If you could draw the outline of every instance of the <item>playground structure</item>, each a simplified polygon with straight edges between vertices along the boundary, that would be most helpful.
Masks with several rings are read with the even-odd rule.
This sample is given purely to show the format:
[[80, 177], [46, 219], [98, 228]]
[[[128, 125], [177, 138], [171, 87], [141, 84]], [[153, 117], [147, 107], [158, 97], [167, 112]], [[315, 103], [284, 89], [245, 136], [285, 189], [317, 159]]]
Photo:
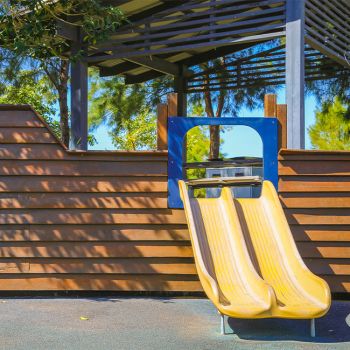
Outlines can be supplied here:
[[[131, 21], [108, 40], [88, 48], [84, 47], [80, 29], [60, 22], [58, 34], [71, 42], [72, 52], [85, 51], [83, 57], [72, 64], [72, 149], [68, 149], [56, 138], [43, 120], [28, 106], [0, 106], [0, 229], [2, 243], [0, 247], [0, 291], [103, 291], [198, 293], [205, 291], [222, 313], [242, 317], [266, 317], [315, 318], [323, 315], [329, 307], [330, 296], [326, 281], [334, 295], [350, 293], [350, 152], [304, 151], [304, 84], [306, 80], [331, 78], [347, 72], [350, 9], [346, 1], [323, 0], [324, 8], [321, 13], [315, 1], [270, 0], [260, 1], [230, 0], [171, 2], [152, 1], [106, 1], [121, 7]], [[199, 253], [194, 240], [193, 226], [188, 225], [179, 195], [178, 183], [183, 177], [182, 143], [187, 131], [197, 125], [222, 125], [248, 125], [258, 131], [264, 144], [264, 179], [273, 182], [264, 182], [262, 197], [254, 200], [234, 199], [226, 188], [217, 199], [192, 200], [188, 198], [182, 182], [182, 192], [188, 215], [198, 218], [195, 206], [207, 207], [208, 217], [199, 217], [212, 225], [211, 214], [222, 221], [229, 220], [234, 228], [234, 256], [223, 252], [226, 260], [219, 269], [224, 277], [247, 279], [255, 287], [239, 296], [225, 281], [220, 293], [203, 277], [206, 271], [193, 264]], [[158, 105], [158, 149], [154, 151], [130, 152], [87, 151], [87, 89], [89, 65], [98, 67], [102, 76], [123, 74], [127, 83], [138, 83], [166, 74], [174, 76], [174, 93], [169, 95], [167, 103]], [[186, 118], [186, 94], [193, 92], [276, 84], [286, 83], [287, 104], [278, 105], [274, 94], [265, 97], [265, 115], [254, 118]], [[284, 38], [286, 44], [232, 63], [224, 82], [210, 75], [220, 73], [193, 68], [211, 59], [234, 53], [276, 38]], [[271, 241], [279, 264], [263, 263], [268, 260], [260, 246], [258, 229], [248, 215], [257, 216], [265, 239]], [[227, 295], [250, 307], [234, 311], [225, 306]], [[249, 234], [252, 247], [248, 253], [242, 242]], [[224, 244], [230, 241], [227, 227], [221, 232]], [[265, 67], [264, 56], [273, 57], [273, 66]], [[272, 278], [272, 272], [288, 283], [280, 284]], [[247, 228], [238, 223], [237, 215], [246, 220]], [[209, 244], [214, 247], [218, 243], [212, 234]], [[264, 281], [254, 272], [257, 263]], [[257, 260], [250, 262], [253, 248]], [[277, 235], [284, 243], [277, 246]], [[217, 210], [218, 202], [223, 210]]]

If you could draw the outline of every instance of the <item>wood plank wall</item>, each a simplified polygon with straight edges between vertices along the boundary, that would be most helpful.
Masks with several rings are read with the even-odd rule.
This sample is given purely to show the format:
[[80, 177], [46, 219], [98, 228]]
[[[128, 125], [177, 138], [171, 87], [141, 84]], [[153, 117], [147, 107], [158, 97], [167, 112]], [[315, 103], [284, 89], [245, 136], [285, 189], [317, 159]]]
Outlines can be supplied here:
[[[33, 291], [48, 290], [161, 291], [195, 292], [201, 290], [195, 268], [184, 214], [182, 210], [167, 210], [167, 153], [162, 151], [148, 152], [68, 152], [51, 133], [43, 121], [28, 107], [0, 106], [0, 290], [24, 290]], [[328, 281], [333, 292], [350, 292], [350, 152], [282, 151], [279, 157], [280, 197], [302, 256], [309, 267]]]
[[28, 107], [17, 107], [1, 106], [0, 114], [0, 290], [73, 290], [192, 291], [201, 290], [195, 268], [183, 210], [167, 210], [167, 152], [68, 152], [52, 134], [40, 118]]
[[350, 293], [350, 152], [316, 151], [305, 151], [281, 150], [279, 157], [279, 187], [280, 197], [300, 252], [306, 263], [312, 271], [327, 280], [333, 293]]

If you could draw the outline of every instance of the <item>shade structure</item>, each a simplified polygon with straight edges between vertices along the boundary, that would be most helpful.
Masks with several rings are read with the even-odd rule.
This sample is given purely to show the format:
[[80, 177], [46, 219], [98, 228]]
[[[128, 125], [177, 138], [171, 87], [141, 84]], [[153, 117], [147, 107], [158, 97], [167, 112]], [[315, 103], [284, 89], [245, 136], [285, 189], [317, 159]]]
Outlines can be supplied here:
[[[256, 84], [276, 84], [275, 77], [284, 75], [287, 92], [289, 135], [288, 140], [290, 148], [303, 148], [304, 118], [304, 80], [316, 78], [310, 71], [313, 65], [305, 66], [305, 56], [309, 49], [317, 51], [327, 60], [337, 63], [328, 70], [325, 77], [337, 76], [343, 69], [349, 69], [350, 25], [350, 3], [346, 0], [191, 0], [186, 1], [136, 0], [129, 1], [103, 0], [104, 4], [119, 7], [127, 19], [118, 29], [107, 38], [91, 45], [84, 45], [83, 28], [79, 28], [79, 23], [71, 24], [58, 19], [57, 34], [69, 42], [71, 49], [65, 53], [68, 57], [78, 50], [84, 53], [79, 61], [72, 64], [72, 100], [73, 140], [77, 140], [75, 147], [84, 149], [86, 145], [86, 134], [87, 106], [87, 66], [96, 66], [100, 71], [101, 75], [106, 76], [122, 74], [127, 84], [139, 83], [165, 75], [172, 75], [175, 79], [174, 89], [182, 94], [191, 91], [186, 82], [196, 80], [192, 67], [215, 58], [222, 57], [252, 47], [257, 44], [279, 38], [285, 45], [285, 71], [280, 61], [271, 72], [265, 71], [261, 74], [261, 66], [255, 67], [256, 60], [252, 56], [250, 63], [259, 72], [248, 78]], [[215, 82], [209, 82], [206, 89], [215, 89]], [[228, 89], [240, 86], [241, 81], [233, 85], [227, 84]], [[237, 74], [237, 78], [244, 78], [243, 74]], [[316, 73], [320, 79], [324, 77]]]

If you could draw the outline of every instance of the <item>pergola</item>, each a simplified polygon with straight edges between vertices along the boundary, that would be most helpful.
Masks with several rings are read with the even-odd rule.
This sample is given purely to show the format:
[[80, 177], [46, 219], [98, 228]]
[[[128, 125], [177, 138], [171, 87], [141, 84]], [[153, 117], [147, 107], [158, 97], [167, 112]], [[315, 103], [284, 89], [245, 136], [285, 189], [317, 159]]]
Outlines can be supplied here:
[[[73, 148], [83, 150], [87, 148], [87, 105], [88, 66], [94, 66], [99, 68], [101, 76], [124, 75], [126, 84], [140, 83], [164, 75], [172, 75], [174, 79], [174, 89], [178, 94], [178, 115], [185, 115], [186, 93], [225, 88], [231, 89], [242, 88], [256, 84], [270, 85], [286, 83], [286, 102], [288, 107], [287, 124], [288, 148], [304, 149], [304, 86], [306, 80], [325, 79], [335, 77], [349, 69], [350, 51], [350, 3], [346, 0], [201, 0], [175, 1], [145, 0], [104, 0], [105, 3], [118, 6], [128, 18], [129, 22], [121, 27], [105, 41], [85, 47], [82, 39], [83, 35], [78, 27], [59, 22], [58, 34], [71, 42], [72, 52], [84, 51], [85, 55], [80, 61], [72, 64], [71, 80], [72, 132]], [[230, 62], [218, 83], [221, 71], [200, 70], [197, 65], [213, 59], [234, 53], [276, 38], [281, 38], [282, 45], [261, 53]], [[267, 60], [272, 61], [274, 65], [267, 65]]]

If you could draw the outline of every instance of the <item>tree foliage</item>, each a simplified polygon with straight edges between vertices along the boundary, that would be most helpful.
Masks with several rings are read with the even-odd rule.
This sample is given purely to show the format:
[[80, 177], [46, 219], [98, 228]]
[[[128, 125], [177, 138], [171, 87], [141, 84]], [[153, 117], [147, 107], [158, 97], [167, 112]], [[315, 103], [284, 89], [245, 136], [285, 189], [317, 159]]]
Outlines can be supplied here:
[[156, 132], [157, 128], [156, 119], [156, 115], [145, 109], [141, 112], [128, 118], [124, 118], [118, 127], [118, 132], [109, 131], [111, 136], [113, 144], [119, 149], [126, 150], [141, 150], [156, 149], [157, 141], [157, 136]]
[[54, 57], [60, 57], [70, 49], [69, 44], [65, 39], [57, 35], [58, 28], [60, 24], [68, 24], [78, 27], [84, 28], [83, 42], [94, 44], [98, 41], [106, 39], [108, 35], [115, 31], [124, 20], [123, 14], [117, 7], [103, 4], [103, 2], [94, 0], [2, 0], [0, 8], [0, 42], [4, 46], [17, 54], [23, 55], [37, 59], [46, 59]]
[[4, 83], [20, 86], [22, 76], [21, 71], [31, 69], [33, 75], [40, 79], [46, 76], [48, 85], [58, 95], [61, 136], [62, 142], [67, 145], [69, 144], [69, 119], [68, 96], [68, 86], [70, 62], [76, 60], [82, 55], [81, 51], [74, 55], [70, 52], [70, 43], [57, 34], [60, 25], [68, 25], [78, 28], [84, 28], [83, 42], [87, 44], [93, 44], [108, 37], [111, 33], [115, 31], [125, 19], [117, 7], [106, 5], [102, 1], [92, 0], [22, 0], [18, 1], [8, 0], [0, 0], [0, 44], [2, 48], [0, 52], [1, 67], [0, 76]]
[[[200, 126], [191, 129], [187, 134], [187, 150], [186, 154], [188, 163], [202, 162], [208, 159], [210, 150], [210, 139], [208, 134], [207, 127], [200, 127]], [[205, 176], [205, 169], [187, 169], [187, 175], [189, 179], [196, 178], [201, 178]]]
[[56, 121], [54, 117], [56, 112], [57, 96], [50, 90], [47, 78], [43, 77], [37, 80], [30, 70], [28, 71], [22, 71], [19, 79], [22, 83], [19, 85], [0, 85], [0, 104], [18, 104], [20, 105], [27, 104], [31, 106], [44, 118], [58, 138], [61, 138], [61, 130], [59, 122]]
[[[318, 81], [311, 81], [307, 82], [307, 92], [315, 96], [319, 104], [323, 105], [323, 109], [327, 109], [327, 108], [332, 106], [335, 100], [337, 100], [343, 104], [346, 108], [346, 116], [350, 118], [350, 66], [346, 69], [335, 77], [330, 79]], [[320, 73], [322, 70], [320, 67]]]
[[349, 107], [343, 104], [341, 99], [336, 97], [333, 104], [324, 103], [322, 109], [316, 111], [316, 120], [314, 125], [308, 129], [312, 146], [316, 149], [327, 150], [350, 150], [350, 119], [347, 113]]

